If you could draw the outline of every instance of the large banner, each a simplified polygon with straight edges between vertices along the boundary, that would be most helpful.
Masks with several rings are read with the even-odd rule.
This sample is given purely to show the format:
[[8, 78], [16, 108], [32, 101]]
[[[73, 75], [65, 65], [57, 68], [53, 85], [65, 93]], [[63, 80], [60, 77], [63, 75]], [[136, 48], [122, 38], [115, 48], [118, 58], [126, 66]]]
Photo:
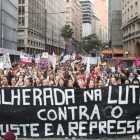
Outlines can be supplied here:
[[0, 63], [3, 63], [3, 68], [11, 68], [12, 66], [11, 65], [11, 61], [8, 53], [6, 54], [5, 54], [2, 56], [0, 56]]
[[97, 63], [101, 64], [101, 58], [100, 57], [83, 57], [82, 63], [87, 64], [88, 58], [89, 58], [89, 64], [99, 64]]
[[110, 137], [134, 134], [138, 133], [140, 130], [140, 89], [139, 85], [121, 85], [117, 86], [113, 86], [107, 87], [100, 89], [72, 89], [68, 88], [48, 87], [19, 88], [1, 88], [0, 99], [0, 135], [4, 135], [6, 131], [12, 130], [19, 137], [24, 137], [28, 138], [33, 137], [39, 138], [54, 137], [54, 138], [67, 137], [69, 138], [74, 137], [79, 138]]
[[20, 55], [20, 59], [21, 63], [25, 64], [29, 64], [33, 62], [38, 63], [39, 63], [40, 58], [41, 54], [31, 54], [33, 55], [29, 54], [28, 54], [21, 52]]

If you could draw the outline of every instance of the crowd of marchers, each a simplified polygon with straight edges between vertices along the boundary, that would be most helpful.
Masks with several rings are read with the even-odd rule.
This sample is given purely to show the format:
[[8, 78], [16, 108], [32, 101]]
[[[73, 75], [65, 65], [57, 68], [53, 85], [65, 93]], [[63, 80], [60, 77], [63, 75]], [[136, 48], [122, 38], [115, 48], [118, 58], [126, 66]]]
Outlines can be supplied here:
[[118, 65], [113, 71], [111, 66], [107, 64], [103, 66], [102, 64], [98, 65], [90, 65], [90, 70], [88, 74], [87, 73], [87, 65], [80, 63], [82, 62], [75, 63], [73, 67], [71, 65], [71, 61], [67, 61], [64, 63], [59, 63], [59, 64], [55, 66], [55, 70], [52, 65], [48, 66], [44, 69], [39, 69], [38, 64], [32, 63], [33, 64], [28, 64], [26, 65], [19, 62], [15, 62], [12, 64], [12, 68], [0, 69], [0, 87], [28, 87], [49, 86], [65, 87], [74, 88], [82, 88], [80, 89], [89, 88], [100, 88], [112, 85], [125, 84], [139, 84], [140, 80], [140, 70], [132, 67], [127, 69], [125, 67], [121, 67], [121, 69]]

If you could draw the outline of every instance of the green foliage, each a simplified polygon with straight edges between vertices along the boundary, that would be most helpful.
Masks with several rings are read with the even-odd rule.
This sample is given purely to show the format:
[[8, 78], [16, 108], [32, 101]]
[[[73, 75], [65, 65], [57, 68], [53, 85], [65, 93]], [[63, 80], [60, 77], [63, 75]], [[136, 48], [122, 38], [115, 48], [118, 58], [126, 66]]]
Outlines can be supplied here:
[[98, 49], [100, 45], [101, 46], [102, 45], [101, 42], [96, 35], [97, 34], [92, 34], [88, 36], [82, 38], [82, 42], [81, 43], [84, 50], [88, 53], [94, 49]]
[[60, 32], [62, 37], [67, 38], [71, 38], [73, 34], [74, 33], [72, 27], [71, 29], [70, 25], [66, 25], [63, 27], [62, 28]]

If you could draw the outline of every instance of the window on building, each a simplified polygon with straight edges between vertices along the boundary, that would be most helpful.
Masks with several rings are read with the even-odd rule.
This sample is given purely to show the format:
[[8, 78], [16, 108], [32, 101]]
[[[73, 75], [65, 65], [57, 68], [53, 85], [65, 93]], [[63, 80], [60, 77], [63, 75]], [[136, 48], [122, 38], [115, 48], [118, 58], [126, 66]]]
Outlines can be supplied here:
[[29, 39], [28, 41], [28, 45], [31, 45], [31, 41]]
[[22, 6], [22, 15], [25, 15], [25, 8], [26, 7]]
[[24, 45], [24, 40], [20, 40], [19, 38], [18, 43], [18, 45]]
[[33, 32], [31, 32], [31, 36], [33, 37]]
[[135, 6], [135, 14], [138, 14], [138, 3], [136, 1]]
[[18, 3], [21, 4], [21, 0], [18, 0]]
[[34, 44], [32, 40], [31, 43], [32, 47]]
[[25, 4], [25, 0], [22, 0], [22, 4]]
[[66, 1], [69, 2], [69, 0]]
[[36, 33], [34, 33], [34, 38], [36, 38]]
[[19, 4], [25, 4], [25, 0], [18, 0]]
[[18, 20], [18, 25], [20, 26], [24, 26], [25, 24], [25, 18], [23, 17], [19, 17]]
[[21, 15], [21, 6], [19, 6], [18, 9], [18, 15]]
[[21, 15], [25, 15], [25, 6], [19, 6], [18, 9], [18, 14]]
[[22, 17], [22, 26], [25, 25], [25, 19], [26, 18]]
[[24, 30], [18, 30], [18, 35], [24, 35]]
[[28, 36], [32, 35], [31, 34], [30, 30], [29, 32], [28, 30]]

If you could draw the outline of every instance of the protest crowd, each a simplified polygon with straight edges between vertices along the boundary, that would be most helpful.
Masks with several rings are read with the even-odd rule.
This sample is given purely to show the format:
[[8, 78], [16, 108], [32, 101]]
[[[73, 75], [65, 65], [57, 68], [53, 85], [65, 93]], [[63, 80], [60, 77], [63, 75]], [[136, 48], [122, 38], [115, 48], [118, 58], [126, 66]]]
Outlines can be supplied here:
[[[69, 58], [65, 61], [61, 60], [57, 63], [55, 59], [55, 63], [47, 61], [48, 64], [45, 67], [41, 68], [38, 63], [32, 62], [34, 63], [23, 63], [23, 61], [15, 62], [12, 63], [11, 68], [8, 68], [0, 69], [0, 86], [3, 87], [29, 87], [48, 86], [66, 87], [71, 88], [79, 88], [83, 89], [88, 88], [100, 88], [112, 85], [125, 84], [139, 84], [140, 78], [140, 70], [135, 68], [132, 65], [131, 67], [127, 69], [124, 67], [118, 67], [107, 64], [107, 62], [101, 62], [96, 64], [92, 64], [88, 63], [88, 59], [86, 63], [82, 63], [82, 56], [78, 55], [75, 55], [73, 59]], [[94, 57], [91, 59], [94, 60]]]
[[[46, 53], [39, 55], [32, 55], [21, 53], [20, 61], [11, 63], [8, 53], [0, 58], [0, 88], [8, 89], [5, 87], [29, 87], [27, 88], [34, 87], [58, 87], [62, 88], [87, 89], [101, 88], [110, 86], [130, 84], [135, 84], [139, 85], [140, 81], [140, 68], [138, 70], [134, 64], [128, 68], [120, 66], [116, 66], [112, 65], [103, 59], [88, 54], [88, 55], [73, 54], [64, 56], [64, 54], [59, 56], [55, 55], [54, 54], [50, 56]], [[139, 136], [136, 134], [132, 136], [132, 139], [139, 139]]]

